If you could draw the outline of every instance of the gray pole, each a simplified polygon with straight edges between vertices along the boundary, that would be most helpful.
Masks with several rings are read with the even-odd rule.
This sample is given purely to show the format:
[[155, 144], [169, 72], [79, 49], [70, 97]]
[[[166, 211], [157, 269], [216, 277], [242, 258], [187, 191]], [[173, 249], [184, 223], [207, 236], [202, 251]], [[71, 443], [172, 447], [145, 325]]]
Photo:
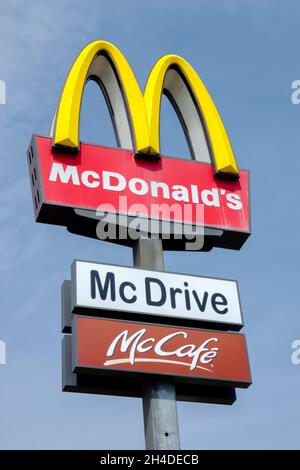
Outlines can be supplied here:
[[[143, 398], [143, 409], [144, 419], [145, 441], [147, 450], [179, 450], [180, 446], [175, 384], [171, 381], [163, 380], [161, 381], [151, 381], [145, 385], [145, 390]], [[133, 251], [134, 265], [138, 267], [160, 271], [164, 271], [164, 261], [162, 244], [162, 240], [158, 239], [139, 238], [137, 241]]]

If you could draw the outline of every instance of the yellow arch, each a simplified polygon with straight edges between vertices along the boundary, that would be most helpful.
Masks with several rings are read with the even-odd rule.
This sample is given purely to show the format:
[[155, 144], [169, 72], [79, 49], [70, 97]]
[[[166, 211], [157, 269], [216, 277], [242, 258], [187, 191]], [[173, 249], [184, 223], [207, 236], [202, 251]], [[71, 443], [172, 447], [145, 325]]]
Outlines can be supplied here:
[[190, 90], [196, 100], [201, 114], [204, 120], [213, 153], [216, 173], [238, 175], [238, 169], [228, 136], [220, 116], [216, 107], [205, 86], [191, 65], [181, 57], [174, 55], [166, 55], [157, 61], [150, 74], [145, 89], [144, 98], [149, 127], [151, 147], [152, 152], [160, 153], [159, 128], [161, 99], [165, 78], [168, 71], [171, 67], [177, 67], [189, 85]]
[[179, 70], [188, 84], [190, 92], [196, 101], [196, 105], [204, 121], [214, 159], [216, 174], [238, 175], [238, 169], [227, 133], [219, 114], [205, 86], [191, 65], [181, 57], [174, 55], [167, 55], [158, 60], [150, 73], [143, 96], [141, 90], [129, 64], [118, 48], [106, 41], [94, 41], [83, 48], [71, 68], [63, 89], [55, 121], [53, 142], [55, 146], [60, 146], [75, 150], [79, 149], [79, 124], [81, 103], [84, 87], [89, 75], [89, 70], [95, 57], [101, 53], [107, 54], [111, 60], [118, 75], [127, 107], [132, 131], [135, 142], [135, 152], [152, 155], [160, 155], [160, 149], [159, 128], [161, 99], [167, 72], [174, 67]]
[[88, 72], [94, 58], [102, 52], [107, 53], [114, 65], [119, 77], [128, 108], [135, 140], [136, 152], [149, 153], [149, 133], [147, 120], [143, 98], [140, 88], [130, 66], [124, 56], [115, 46], [108, 42], [104, 41], [94, 41], [86, 46], [79, 54], [72, 66], [63, 89], [56, 117], [54, 137], [54, 145], [67, 147], [75, 150], [79, 148], [79, 122], [82, 97], [85, 83], [88, 77]]

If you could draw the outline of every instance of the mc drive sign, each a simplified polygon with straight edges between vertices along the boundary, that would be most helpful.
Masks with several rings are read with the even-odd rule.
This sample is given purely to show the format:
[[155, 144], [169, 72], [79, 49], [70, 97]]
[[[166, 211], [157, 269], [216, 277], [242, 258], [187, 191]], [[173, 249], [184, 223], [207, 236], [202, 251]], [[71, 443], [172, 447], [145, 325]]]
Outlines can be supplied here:
[[151, 271], [147, 270], [75, 260], [72, 265], [71, 274], [71, 311], [75, 313], [101, 315], [108, 312], [126, 312], [134, 314], [135, 320], [141, 315], [152, 315], [166, 318], [170, 321], [181, 319], [223, 325], [238, 331], [243, 325], [237, 283], [234, 281], [164, 272]]

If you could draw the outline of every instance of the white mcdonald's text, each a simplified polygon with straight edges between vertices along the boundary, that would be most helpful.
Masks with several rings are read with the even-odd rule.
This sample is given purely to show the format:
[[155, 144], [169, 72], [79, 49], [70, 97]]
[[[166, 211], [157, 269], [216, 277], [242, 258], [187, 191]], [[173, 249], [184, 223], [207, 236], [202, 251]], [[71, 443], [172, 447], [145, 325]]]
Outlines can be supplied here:
[[159, 181], [150, 181], [148, 182], [141, 178], [132, 178], [128, 179], [119, 172], [101, 171], [101, 176], [98, 172], [91, 170], [79, 171], [76, 165], [64, 165], [60, 163], [53, 162], [49, 178], [49, 182], [59, 182], [65, 184], [76, 186], [84, 186], [91, 189], [96, 189], [100, 187], [102, 180], [102, 190], [121, 192], [128, 188], [131, 193], [138, 196], [144, 196], [150, 193], [152, 198], [162, 198], [166, 200], [173, 200], [179, 202], [192, 203], [197, 204], [201, 203], [209, 207], [221, 207], [221, 203], [224, 199], [228, 208], [236, 211], [243, 209], [243, 204], [239, 195], [219, 188], [210, 188], [200, 189], [198, 185], [192, 184], [188, 186], [177, 184], [171, 186], [165, 182]]

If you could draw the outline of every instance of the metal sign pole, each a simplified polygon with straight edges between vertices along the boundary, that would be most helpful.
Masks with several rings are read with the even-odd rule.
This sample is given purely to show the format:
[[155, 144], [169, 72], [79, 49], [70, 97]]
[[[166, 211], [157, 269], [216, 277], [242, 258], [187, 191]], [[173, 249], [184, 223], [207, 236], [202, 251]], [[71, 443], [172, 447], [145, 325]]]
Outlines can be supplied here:
[[[179, 429], [177, 412], [175, 384], [171, 381], [153, 381], [145, 384], [145, 390], [143, 398], [143, 411], [144, 419], [145, 441], [147, 450], [176, 450], [180, 449]], [[162, 243], [161, 239], [154, 240], [140, 237], [137, 241], [133, 251], [134, 266], [160, 271], [164, 271], [164, 261]]]

